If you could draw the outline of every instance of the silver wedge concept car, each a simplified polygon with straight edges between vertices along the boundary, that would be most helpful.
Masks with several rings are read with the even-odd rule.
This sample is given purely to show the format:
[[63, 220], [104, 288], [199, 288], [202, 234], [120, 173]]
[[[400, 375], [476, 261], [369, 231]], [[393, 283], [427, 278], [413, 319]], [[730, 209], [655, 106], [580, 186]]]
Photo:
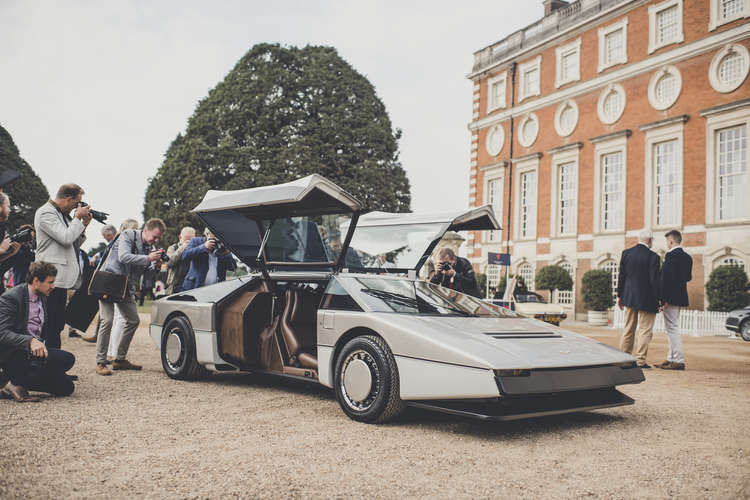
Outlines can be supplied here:
[[209, 371], [241, 371], [267, 373], [313, 381], [333, 389], [343, 411], [354, 420], [380, 423], [396, 417], [407, 405], [484, 419], [507, 420], [632, 404], [633, 400], [616, 390], [616, 386], [645, 380], [633, 357], [604, 344], [418, 278], [419, 272], [446, 231], [500, 229], [490, 206], [446, 214], [398, 214], [378, 212], [363, 214], [360, 202], [332, 182], [316, 174], [290, 183], [233, 191], [209, 191], [194, 212], [240, 260], [259, 271], [248, 276], [164, 297], [153, 304], [150, 335], [161, 351], [162, 364], [167, 375], [175, 379], [197, 378]]

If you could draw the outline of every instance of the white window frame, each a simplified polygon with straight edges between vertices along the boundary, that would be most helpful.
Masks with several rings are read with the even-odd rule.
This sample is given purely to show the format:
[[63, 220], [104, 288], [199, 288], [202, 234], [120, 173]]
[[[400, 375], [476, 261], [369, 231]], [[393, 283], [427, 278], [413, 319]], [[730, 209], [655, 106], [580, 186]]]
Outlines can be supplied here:
[[[662, 111], [669, 108], [675, 104], [681, 93], [682, 87], [682, 81], [681, 74], [677, 68], [670, 65], [668, 65], [661, 68], [653, 74], [650, 80], [648, 90], [648, 96], [649, 102], [654, 109]], [[675, 94], [669, 101], [661, 101], [657, 100], [656, 87], [658, 83], [665, 74], [668, 74], [675, 78]]]
[[[484, 177], [484, 187], [483, 191], [484, 195], [484, 204], [488, 204], [492, 206], [496, 218], [499, 222], [503, 220], [503, 209], [505, 196], [505, 177], [504, 168], [498, 167], [491, 171], [485, 170]], [[489, 187], [491, 182], [498, 181], [501, 186], [500, 195], [501, 199], [499, 207], [499, 211], [496, 211], [490, 200], [489, 193]], [[502, 242], [502, 230], [490, 230], [488, 231], [483, 231], [483, 242]]]
[[527, 281], [524, 276], [524, 281], [527, 288], [532, 293], [535, 289], [534, 285], [535, 275], [535, 265], [531, 262], [525, 259], [524, 259], [516, 265], [516, 270], [515, 274], [520, 277], [520, 270], [522, 266], [528, 265], [531, 270], [531, 279]]
[[[732, 92], [741, 86], [745, 82], [750, 71], [750, 54], [747, 48], [741, 44], [730, 43], [720, 50], [713, 58], [709, 68], [709, 81], [713, 89], [721, 93], [727, 93]], [[745, 75], [736, 85], [727, 85], [722, 82], [719, 77], [719, 68], [721, 61], [731, 52], [736, 52], [744, 59], [745, 65]]]
[[[488, 129], [487, 134], [485, 138], [485, 149], [489, 156], [493, 157], [499, 155], [502, 150], [504, 146], [504, 142], [505, 136], [504, 128], [502, 124], [496, 124]], [[494, 132], [499, 133], [501, 138], [499, 148], [496, 150], [492, 149], [490, 138]]]
[[[537, 57], [519, 65], [518, 71], [519, 73], [519, 103], [530, 97], [537, 96], [541, 94], [540, 90], [541, 84], [541, 64], [542, 56], [538, 55]], [[532, 89], [526, 94], [526, 75], [528, 71], [536, 68], [539, 76], [537, 80], [537, 85], [535, 89]]]
[[[488, 79], [487, 82], [487, 99], [486, 114], [498, 109], [503, 109], [506, 107], [507, 99], [507, 71]], [[494, 97], [493, 88], [495, 84], [500, 84], [504, 87], [503, 98], [502, 102], [494, 102]]]
[[[617, 300], [617, 289], [619, 278], [619, 262], [614, 258], [607, 258], [600, 262], [597, 269], [607, 270], [607, 267], [610, 267], [611, 280], [612, 292], [616, 303]], [[608, 266], [609, 263], [614, 263], [614, 266]]]
[[709, 29], [710, 32], [721, 26], [732, 22], [738, 19], [746, 18], [750, 17], [750, 0], [741, 0], [743, 3], [743, 9], [732, 17], [726, 18], [720, 18], [720, 0], [710, 0]]
[[[750, 222], [750, 209], [746, 217], [728, 220], [719, 220], [718, 175], [718, 149], [717, 138], [719, 130], [740, 126], [745, 126], [748, 140], [750, 143], [750, 105], [745, 105], [743, 108], [725, 113], [707, 116], [706, 128], [706, 223], [713, 225], [733, 225]], [[748, 165], [748, 175], [750, 175], [750, 165]], [[748, 198], [750, 198], [750, 189], [748, 189]], [[750, 153], [747, 160], [750, 164]]]
[[[577, 233], [579, 194], [579, 182], [580, 162], [579, 164], [580, 150], [577, 148], [553, 154], [551, 163], [552, 167], [551, 178], [551, 201], [550, 221], [552, 229], [551, 234], [557, 237], [574, 237]], [[559, 207], [560, 203], [559, 176], [559, 169], [561, 165], [573, 163], [573, 169], [575, 173], [575, 182], [576, 204], [573, 214], [573, 231], [568, 233], [561, 232], [560, 227], [560, 218]]]
[[[577, 104], [574, 100], [568, 99], [559, 104], [554, 116], [554, 124], [555, 130], [560, 137], [566, 137], [572, 134], [575, 130], [578, 124], [579, 118], [580, 118], [579, 111]], [[573, 126], [569, 129], [564, 128], [561, 118], [563, 112], [567, 107], [571, 107], [575, 113], [575, 120]]]
[[[552, 301], [570, 310], [570, 309], [575, 310], [576, 282], [576, 267], [575, 260], [567, 258], [563, 256], [552, 264], [564, 268], [565, 263], [571, 267], [570, 275], [573, 281], [573, 288], [569, 291], [555, 290], [554, 297], [552, 297]], [[569, 297], [570, 302], [566, 303], [560, 302], [561, 295], [564, 297]]]
[[[597, 72], [601, 72], [608, 68], [615, 66], [615, 65], [627, 63], [627, 32], [628, 18], [626, 16], [617, 22], [602, 28], [598, 29], [598, 63]], [[621, 56], [611, 61], [606, 61], [606, 51], [605, 40], [606, 36], [618, 30], [623, 30], [623, 50]]]
[[[624, 88], [619, 84], [611, 84], [606, 86], [604, 90], [600, 94], [597, 104], [597, 111], [598, 117], [603, 124], [611, 125], [617, 122], [623, 116], [627, 103], [627, 97]], [[606, 98], [613, 91], [619, 94], [622, 101], [622, 108], [617, 115], [610, 116], [606, 115], [604, 107]]]
[[[514, 178], [514, 199], [517, 201], [514, 204], [514, 222], [515, 232], [514, 240], [523, 241], [535, 240], [537, 231], [539, 208], [539, 158], [533, 158], [518, 164], [515, 169]], [[535, 172], [537, 181], [536, 190], [536, 197], [534, 211], [534, 215], [532, 219], [534, 222], [531, 227], [531, 232], [525, 236], [521, 237], [520, 224], [521, 220], [520, 216], [521, 196], [521, 175], [530, 172]]]
[[[594, 230], [595, 234], [618, 234], [625, 233], [627, 221], [627, 137], [623, 135], [607, 141], [597, 142], [594, 146], [595, 163], [594, 178], [595, 183], [594, 196]], [[603, 229], [603, 188], [602, 184], [603, 178], [602, 171], [603, 165], [602, 158], [604, 155], [621, 152], [623, 164], [622, 180], [623, 190], [623, 224], [621, 228]]]
[[[555, 49], [556, 55], [556, 65], [555, 88], [558, 88], [563, 85], [572, 82], [580, 80], [580, 61], [581, 37], [570, 43]], [[563, 80], [562, 70], [563, 66], [562, 63], [564, 56], [574, 55], [576, 58], [576, 64], [572, 75], [569, 75], [568, 79]]]
[[[663, 2], [649, 6], [648, 10], [649, 16], [649, 42], [648, 53], [650, 54], [660, 48], [677, 43], [681, 43], [684, 41], [683, 6], [682, 0], [667, 0]], [[657, 30], [657, 17], [660, 12], [676, 6], [677, 8], [677, 13], [679, 25], [679, 29], [676, 37], [670, 40], [659, 42]]]
[[[684, 164], [684, 121], [657, 128], [645, 130], [645, 180], [644, 213], [648, 215], [650, 226], [655, 229], [671, 229], [682, 226], [684, 186], [683, 170]], [[678, 205], [678, 223], [661, 225], [657, 224], [656, 173], [654, 150], [657, 144], [675, 140], [676, 158], [680, 189], [680, 201]]]
[[[540, 123], [538, 118], [535, 113], [531, 112], [521, 119], [519, 123], [518, 134], [518, 141], [523, 147], [528, 148], [532, 146], [538, 137], [540, 132]], [[533, 138], [529, 138], [524, 135], [524, 130], [526, 125], [529, 120], [535, 121], [537, 125], [537, 129], [536, 133]]]

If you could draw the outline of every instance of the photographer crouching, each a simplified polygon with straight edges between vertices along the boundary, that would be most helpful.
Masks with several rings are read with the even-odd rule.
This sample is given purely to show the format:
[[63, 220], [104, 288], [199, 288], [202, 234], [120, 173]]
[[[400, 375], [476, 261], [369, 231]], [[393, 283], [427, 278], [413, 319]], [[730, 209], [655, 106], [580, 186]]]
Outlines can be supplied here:
[[126, 358], [130, 343], [140, 321], [135, 300], [136, 291], [135, 287], [146, 268], [163, 259], [163, 249], [151, 250], [167, 229], [162, 219], [154, 218], [147, 221], [142, 230], [127, 229], [122, 231], [103, 258], [99, 269], [106, 272], [128, 277], [125, 301], [115, 303], [105, 300], [99, 300], [99, 312], [100, 322], [97, 336], [96, 373], [100, 375], [111, 375], [112, 371], [107, 365], [107, 354], [113, 322], [115, 307], [123, 319], [122, 330], [119, 339], [116, 357], [112, 364], [112, 370], [141, 370], [141, 366], [129, 362]]
[[192, 238], [182, 254], [182, 261], [191, 263], [182, 287], [182, 291], [186, 291], [226, 280], [226, 271], [236, 269], [236, 264], [228, 249], [216, 238], [210, 230], [206, 229], [204, 238]]
[[435, 284], [477, 297], [481, 297], [478, 287], [474, 271], [471, 265], [467, 259], [461, 257], [457, 257], [451, 248], [443, 248], [438, 255], [439, 261], [436, 267], [434, 275], [430, 281]]

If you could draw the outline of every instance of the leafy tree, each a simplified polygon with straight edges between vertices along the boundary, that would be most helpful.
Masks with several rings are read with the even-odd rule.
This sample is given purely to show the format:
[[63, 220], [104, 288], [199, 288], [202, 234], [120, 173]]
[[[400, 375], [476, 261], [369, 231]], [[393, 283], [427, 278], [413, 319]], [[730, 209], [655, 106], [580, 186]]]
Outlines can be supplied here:
[[42, 181], [27, 162], [20, 157], [20, 153], [11, 136], [6, 129], [0, 126], [0, 173], [9, 170], [14, 170], [21, 174], [19, 178], [2, 189], [10, 198], [12, 212], [7, 224], [8, 232], [13, 233], [21, 224], [34, 224], [34, 215], [37, 209], [49, 200], [50, 196]]
[[106, 242], [100, 242], [98, 246], [89, 249], [87, 253], [89, 257], [93, 257], [101, 251], [105, 249], [107, 244]]
[[535, 288], [538, 290], [549, 290], [550, 294], [554, 290], [572, 290], [573, 286], [573, 280], [569, 273], [561, 267], [556, 265], [551, 265], [540, 268], [537, 272], [535, 278]]
[[612, 278], [610, 272], [604, 269], [594, 269], [586, 272], [582, 277], [581, 288], [582, 298], [585, 306], [588, 310], [597, 311], [605, 311], [614, 305], [612, 286]]
[[479, 290], [481, 295], [484, 296], [486, 292], [487, 288], [487, 275], [484, 273], [476, 273], [475, 276], [477, 283], [477, 287]]
[[735, 265], [721, 265], [716, 268], [710, 273], [708, 282], [706, 284], [706, 293], [708, 300], [708, 311], [722, 311], [726, 312], [742, 308], [750, 303], [750, 283], [748, 283], [748, 276], [744, 270], [740, 267]]
[[200, 226], [199, 220], [190, 212], [199, 202], [208, 189], [239, 189], [285, 182], [316, 173], [331, 179], [358, 198], [368, 210], [408, 211], [410, 204], [409, 182], [399, 161], [398, 142], [402, 131], [393, 128], [385, 108], [371, 83], [340, 57], [334, 48], [317, 46], [282, 47], [277, 44], [259, 44], [249, 50], [223, 80], [198, 105], [184, 133], [177, 136], [168, 149], [163, 163], [147, 187], [143, 214], [145, 219], [158, 216], [164, 219], [169, 227], [167, 241], [174, 240], [182, 225]]
[[[516, 283], [514, 293], [514, 295], [520, 293], [528, 293], [528, 288], [522, 276], [518, 275], [515, 275], [516, 279]], [[496, 290], [502, 294], [506, 290], [507, 282], [505, 274], [502, 274], [499, 280], [497, 285]], [[515, 277], [511, 273], [510, 278]]]

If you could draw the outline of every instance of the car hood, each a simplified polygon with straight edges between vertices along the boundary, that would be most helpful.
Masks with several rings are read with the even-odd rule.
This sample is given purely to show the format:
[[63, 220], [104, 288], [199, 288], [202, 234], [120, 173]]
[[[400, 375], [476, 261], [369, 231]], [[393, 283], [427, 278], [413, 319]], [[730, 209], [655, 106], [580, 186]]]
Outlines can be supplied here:
[[409, 315], [382, 313], [372, 313], [381, 316], [391, 316], [383, 319], [392, 325], [408, 333], [394, 342], [392, 348], [395, 355], [417, 356], [423, 359], [495, 369], [518, 369], [574, 367], [629, 362], [634, 361], [632, 356], [602, 343], [546, 323], [528, 318], [477, 318]]

